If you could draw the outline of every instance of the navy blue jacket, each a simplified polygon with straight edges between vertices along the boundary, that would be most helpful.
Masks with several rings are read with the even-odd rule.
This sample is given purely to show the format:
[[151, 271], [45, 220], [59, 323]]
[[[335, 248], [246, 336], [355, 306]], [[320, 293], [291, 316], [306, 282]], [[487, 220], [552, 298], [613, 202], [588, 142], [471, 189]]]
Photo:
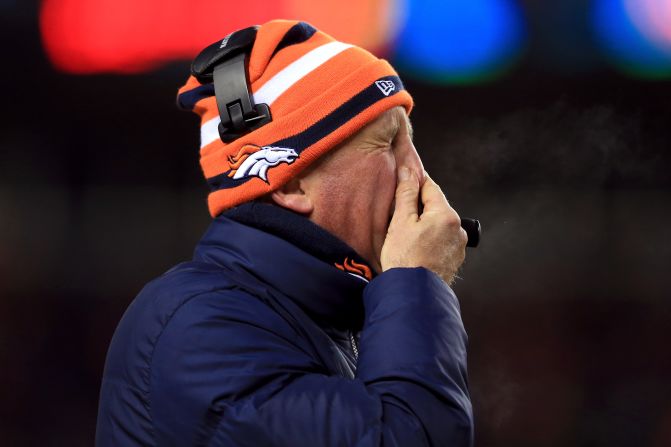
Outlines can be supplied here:
[[101, 391], [96, 438], [97, 446], [121, 446], [144, 445], [175, 446], [205, 445], [262, 447], [267, 446], [472, 446], [473, 433], [472, 411], [466, 381], [466, 338], [455, 294], [437, 275], [425, 269], [392, 269], [377, 276], [371, 282], [340, 270], [282, 238], [222, 215], [215, 219], [196, 249], [193, 261], [180, 264], [146, 286], [129, 307], [116, 330], [108, 353]]

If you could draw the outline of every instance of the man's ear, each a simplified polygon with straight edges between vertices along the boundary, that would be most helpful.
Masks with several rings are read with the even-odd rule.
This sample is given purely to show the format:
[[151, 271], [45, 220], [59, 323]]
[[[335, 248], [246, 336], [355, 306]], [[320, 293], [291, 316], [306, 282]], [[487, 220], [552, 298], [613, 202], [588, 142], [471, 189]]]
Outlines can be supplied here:
[[309, 195], [304, 191], [301, 178], [293, 178], [288, 182], [277, 190], [271, 193], [271, 198], [276, 204], [300, 214], [307, 215], [311, 214], [314, 208], [314, 205]]

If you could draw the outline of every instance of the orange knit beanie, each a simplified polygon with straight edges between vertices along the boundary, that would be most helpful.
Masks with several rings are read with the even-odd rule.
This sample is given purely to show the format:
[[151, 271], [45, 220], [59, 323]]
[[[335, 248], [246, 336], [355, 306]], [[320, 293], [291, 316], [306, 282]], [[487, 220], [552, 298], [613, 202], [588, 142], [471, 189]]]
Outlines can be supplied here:
[[[201, 117], [200, 163], [211, 191], [208, 198], [209, 211], [213, 217], [225, 210], [268, 193], [278, 188], [321, 156], [369, 123], [385, 111], [400, 105], [409, 113], [413, 105], [412, 99], [389, 63], [358, 47], [340, 42], [304, 22], [275, 20], [258, 27], [249, 58], [247, 73], [254, 104], [268, 104], [272, 121], [227, 143], [221, 140], [218, 129], [221, 121], [212, 83], [201, 83], [192, 75], [178, 93], [178, 106], [193, 111]], [[222, 47], [227, 44], [225, 39], [220, 41]]]

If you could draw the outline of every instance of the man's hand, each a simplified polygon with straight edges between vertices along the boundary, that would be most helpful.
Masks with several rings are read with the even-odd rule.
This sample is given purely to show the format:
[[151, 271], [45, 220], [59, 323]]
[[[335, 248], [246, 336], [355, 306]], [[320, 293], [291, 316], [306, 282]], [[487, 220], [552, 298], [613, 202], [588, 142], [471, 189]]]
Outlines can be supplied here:
[[[452, 284], [458, 269], [464, 261], [466, 244], [468, 239], [465, 231], [461, 228], [459, 215], [450, 205], [438, 185], [426, 174], [426, 180], [420, 189], [419, 180], [412, 170], [401, 166], [398, 175], [398, 182], [395, 199], [395, 209], [381, 253], [381, 266], [383, 271], [396, 267], [424, 267], [436, 273], [448, 284]], [[418, 207], [420, 198], [423, 208], [420, 216]]]

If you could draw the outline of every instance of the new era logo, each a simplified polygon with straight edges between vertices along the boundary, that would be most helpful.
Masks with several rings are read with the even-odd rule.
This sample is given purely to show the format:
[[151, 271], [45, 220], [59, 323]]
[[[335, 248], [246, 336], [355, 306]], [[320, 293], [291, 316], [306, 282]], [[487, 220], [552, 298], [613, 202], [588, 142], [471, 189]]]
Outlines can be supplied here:
[[389, 96], [389, 94], [395, 90], [395, 85], [392, 81], [386, 80], [380, 80], [375, 82], [376, 85], [385, 96]]

